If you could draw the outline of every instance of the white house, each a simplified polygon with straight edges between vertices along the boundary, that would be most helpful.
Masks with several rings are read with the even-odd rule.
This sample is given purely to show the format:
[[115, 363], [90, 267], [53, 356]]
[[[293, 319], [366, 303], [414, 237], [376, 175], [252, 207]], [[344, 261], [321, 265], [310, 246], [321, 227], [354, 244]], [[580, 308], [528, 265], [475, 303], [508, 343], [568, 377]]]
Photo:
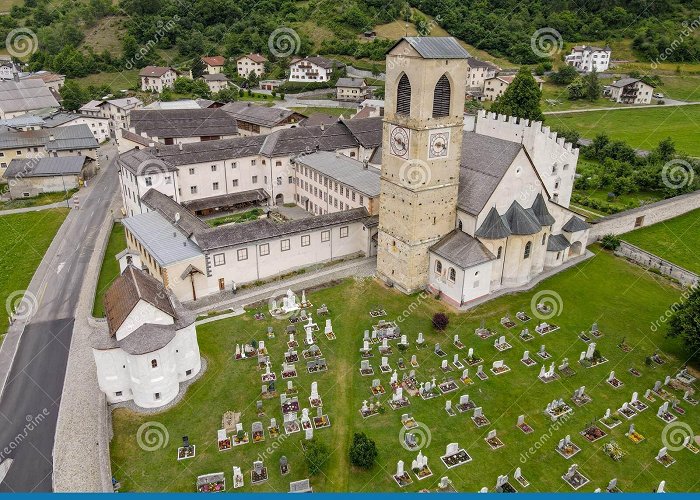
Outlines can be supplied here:
[[136, 134], [164, 144], [178, 144], [234, 138], [237, 134], [237, 127], [236, 122], [230, 115], [218, 108], [198, 108], [196, 109], [144, 109], [134, 110], [130, 113], [129, 126], [129, 131]]
[[156, 408], [166, 405], [178, 395], [181, 383], [196, 377], [201, 369], [201, 359], [197, 339], [194, 315], [183, 309], [176, 297], [165, 288], [163, 284], [143, 270], [141, 260], [137, 252], [126, 250], [117, 256], [120, 264], [121, 275], [114, 280], [107, 291], [104, 300], [106, 319], [105, 328], [96, 328], [91, 338], [99, 388], [106, 396], [108, 404], [132, 400], [141, 408]]
[[19, 73], [21, 70], [20, 66], [12, 61], [11, 59], [5, 59], [2, 57], [0, 57], [0, 80], [10, 80], [14, 79], [15, 74]]
[[60, 89], [64, 86], [65, 82], [65, 75], [63, 75], [47, 71], [42, 70], [35, 73], [30, 74], [22, 78], [25, 79], [34, 79], [43, 81], [46, 86], [53, 91], [54, 95], [59, 95]]
[[469, 57], [467, 60], [467, 88], [471, 91], [483, 92], [485, 82], [487, 79], [495, 77], [497, 73], [501, 68], [492, 63]]
[[94, 100], [87, 103], [78, 110], [81, 115], [106, 118], [108, 121], [109, 133], [112, 138], [120, 139], [121, 130], [128, 129], [130, 113], [134, 110], [143, 108], [143, 102], [139, 99], [135, 97], [125, 97], [123, 98], [98, 100]]
[[605, 91], [606, 95], [612, 100], [619, 103], [632, 104], [650, 104], [653, 96], [654, 87], [636, 78], [623, 78], [612, 83]]
[[109, 119], [101, 116], [91, 116], [67, 112], [59, 112], [44, 117], [42, 128], [64, 127], [74, 125], [79, 125], [84, 124], [88, 127], [99, 144], [110, 138]]
[[251, 73], [255, 74], [259, 79], [265, 72], [265, 64], [267, 61], [266, 57], [257, 53], [249, 53], [251, 54], [244, 55], [238, 58], [236, 62], [238, 75], [243, 78], [247, 78]]
[[[488, 78], [486, 78], [484, 82], [483, 95], [484, 100], [492, 101], [504, 93], [508, 87], [513, 81], [517, 75], [501, 75]], [[533, 76], [541, 91], [545, 80], [537, 76]]]
[[205, 66], [205, 72], [210, 75], [219, 74], [223, 73], [223, 69], [226, 61], [223, 56], [208, 56], [206, 57], [202, 57], [202, 61]]
[[202, 78], [207, 85], [212, 94], [228, 88], [231, 81], [222, 73], [215, 73], [213, 74], [206, 74], [202, 75]]
[[566, 64], [570, 65], [583, 72], [591, 72], [595, 69], [596, 72], [606, 71], [609, 67], [611, 56], [611, 49], [607, 46], [603, 48], [591, 46], [583, 45], [573, 47], [571, 53], [565, 56], [565, 60]]
[[91, 177], [94, 173], [94, 161], [84, 156], [63, 156], [61, 157], [42, 157], [27, 159], [13, 159], [9, 164], [3, 175], [8, 183], [10, 197], [14, 199], [33, 197], [44, 193], [59, 192], [66, 192], [80, 187], [81, 182]]
[[171, 67], [147, 66], [140, 70], [139, 74], [141, 82], [141, 90], [145, 92], [148, 91], [160, 93], [166, 88], [172, 88], [175, 81], [179, 75], [178, 71]]
[[291, 62], [290, 68], [289, 82], [325, 82], [329, 81], [336, 70], [341, 69], [345, 65], [337, 61], [319, 56], [311, 56]]
[[336, 84], [336, 100], [343, 101], [362, 102], [368, 97], [369, 89], [364, 79], [360, 78], [342, 77], [344, 78], [339, 78]]

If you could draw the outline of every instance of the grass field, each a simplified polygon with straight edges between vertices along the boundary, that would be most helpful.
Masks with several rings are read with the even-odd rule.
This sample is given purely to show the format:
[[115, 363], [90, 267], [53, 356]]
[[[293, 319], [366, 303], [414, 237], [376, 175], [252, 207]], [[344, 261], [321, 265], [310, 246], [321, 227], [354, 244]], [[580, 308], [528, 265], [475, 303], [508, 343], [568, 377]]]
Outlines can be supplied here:
[[122, 37], [126, 32], [125, 23], [127, 16], [110, 16], [101, 19], [93, 26], [86, 29], [85, 37], [82, 43], [82, 47], [91, 47], [96, 54], [101, 54], [104, 50], [108, 50], [115, 58], [121, 56], [122, 52]]
[[206, 223], [211, 226], [215, 227], [226, 224], [243, 222], [257, 219], [263, 212], [261, 208], [256, 208], [245, 212], [227, 215], [215, 218], [206, 219]]
[[700, 125], [700, 105], [655, 108], [584, 112], [547, 116], [547, 125], [557, 128], [564, 127], [572, 128], [580, 131], [582, 137], [592, 138], [602, 131], [615, 140], [623, 140], [634, 148], [650, 150], [656, 147], [660, 141], [667, 137], [672, 137], [678, 151], [694, 156], [700, 156], [700, 144], [697, 140], [697, 132]]
[[131, 70], [125, 70], [117, 72], [106, 72], [89, 75], [85, 77], [74, 79], [83, 86], [94, 85], [108, 85], [115, 91], [129, 89], [138, 83], [138, 77], [139, 69], [133, 69]]
[[29, 198], [19, 198], [12, 200], [4, 201], [0, 201], [0, 210], [7, 210], [12, 209], [33, 207], [51, 204], [70, 199], [79, 189], [74, 189], [67, 192], [59, 192], [45, 193]]
[[680, 100], [691, 101], [700, 101], [700, 76], [662, 76], [662, 84], [655, 89], [655, 92], [661, 92], [667, 97]]
[[[557, 85], [546, 82], [543, 86], [541, 102], [541, 108], [543, 112], [556, 111], [562, 111], [572, 109], [585, 109], [607, 107], [630, 107], [627, 105], [611, 102], [609, 99], [601, 98], [594, 101], [589, 101], [585, 99], [569, 101], [566, 86], [562, 85]], [[601, 79], [602, 84], [610, 83], [613, 80]], [[558, 101], [553, 105], [546, 101]]]
[[[443, 303], [421, 295], [406, 296], [383, 287], [370, 279], [345, 281], [336, 286], [307, 294], [316, 308], [324, 302], [329, 307], [337, 340], [326, 341], [320, 317], [319, 344], [330, 370], [315, 377], [306, 373], [301, 352], [304, 338], [299, 334], [300, 377], [292, 379], [299, 392], [300, 407], [306, 407], [311, 381], [317, 381], [324, 413], [329, 415], [332, 426], [313, 433], [332, 450], [322, 472], [311, 479], [315, 491], [399, 492], [392, 478], [398, 460], [404, 460], [407, 472], [418, 451], [406, 451], [400, 444], [401, 413], [409, 413], [425, 426], [416, 429], [434, 476], [419, 482], [412, 473], [413, 483], [404, 490], [435, 489], [440, 477], [447, 475], [459, 491], [478, 491], [482, 486], [493, 488], [499, 474], [511, 474], [518, 465], [532, 485], [519, 491], [572, 491], [560, 478], [574, 462], [591, 481], [581, 491], [591, 492], [617, 476], [622, 491], [651, 491], [664, 478], [670, 491], [697, 489], [699, 457], [686, 450], [669, 452], [678, 461], [668, 470], [655, 461], [664, 425], [654, 414], [661, 403], [659, 398], [632, 421], [647, 440], [635, 445], [624, 435], [630, 424], [625, 421], [602, 440], [591, 444], [578, 433], [591, 421], [601, 418], [608, 407], [614, 412], [637, 391], [640, 395], [684, 363], [677, 345], [665, 339], [661, 331], [651, 331], [650, 325], [681, 294], [679, 289], [603, 251], [595, 257], [544, 282], [533, 291], [498, 298], [466, 314], [449, 313], [450, 324], [444, 333], [435, 332], [430, 323], [433, 313], [444, 309]], [[302, 453], [303, 432], [273, 439], [266, 431], [266, 441], [219, 452], [215, 441], [224, 411], [239, 411], [244, 428], [250, 435], [252, 422], [261, 421], [266, 430], [273, 416], [281, 426], [282, 418], [278, 397], [263, 401], [264, 416], [257, 416], [255, 401], [260, 399], [261, 373], [254, 360], [232, 360], [235, 344], [264, 339], [275, 372], [279, 373], [286, 345], [286, 320], [253, 320], [253, 310], [241, 316], [198, 326], [199, 347], [209, 363], [205, 375], [189, 388], [182, 402], [161, 414], [137, 415], [123, 408], [113, 412], [114, 438], [111, 443], [112, 472], [127, 491], [194, 491], [195, 478], [202, 473], [225, 472], [227, 489], [232, 490], [231, 466], [241, 466], [246, 481], [242, 491], [288, 491], [288, 482], [309, 477]], [[358, 372], [363, 331], [376, 324], [367, 311], [380, 304], [408, 337], [411, 346], [402, 354], [395, 346], [388, 363], [395, 369], [400, 356], [408, 363], [414, 353], [420, 365], [416, 370], [417, 382], [445, 379], [432, 346], [439, 341], [451, 362], [454, 353], [465, 359], [469, 346], [483, 359], [488, 381], [475, 378], [476, 366], [469, 369], [475, 385], [463, 386], [457, 369], [446, 375], [457, 379], [458, 390], [425, 402], [418, 396], [408, 396], [412, 404], [404, 410], [389, 410], [364, 420], [358, 412], [364, 400], [370, 400], [372, 379], [378, 378], [388, 392], [380, 398], [385, 403], [390, 396], [389, 374], [379, 374], [380, 356], [375, 345], [370, 361], [376, 375], [364, 377]], [[505, 314], [526, 311], [532, 316], [531, 300], [540, 291], [557, 300], [557, 315], [549, 321], [562, 329], [526, 343], [518, 339], [523, 323], [508, 331], [498, 323]], [[519, 361], [527, 348], [535, 361], [540, 344], [544, 344], [557, 366], [567, 357], [577, 374], [545, 385], [537, 379], [539, 366], [527, 367]], [[379, 459], [370, 471], [351, 466], [348, 452], [353, 433], [361, 431], [377, 442]], [[587, 346], [576, 334], [589, 326], [596, 321], [604, 334], [597, 347], [609, 363], [586, 369], [576, 362]], [[461, 394], [468, 394], [492, 423], [478, 430], [466, 412], [449, 417], [444, 409], [447, 398], [456, 405]], [[439, 459], [449, 442], [456, 442], [470, 454], [474, 461], [448, 471]], [[546, 404], [559, 397], [575, 407], [571, 419], [555, 425], [543, 414]], [[506, 337], [513, 348], [501, 354], [493, 346], [493, 339], [479, 340], [473, 332], [482, 322]], [[568, 433], [582, 450], [573, 460], [565, 460], [555, 450], [556, 443]], [[163, 424], [169, 438], [151, 441], [153, 452], [140, 448], [136, 437]], [[260, 486], [250, 486], [250, 470], [255, 459], [263, 459], [270, 479]], [[185, 434], [196, 447], [196, 458], [178, 462], [175, 454]], [[614, 438], [627, 454], [619, 463], [609, 458], [601, 447]], [[578, 408], [570, 400], [573, 391], [584, 384], [593, 402]], [[700, 408], [682, 404], [688, 413], [681, 419], [695, 429], [700, 427]], [[653, 368], [645, 366], [645, 358], [658, 349], [665, 351], [668, 363]], [[493, 428], [506, 446], [493, 452], [483, 440]], [[490, 370], [494, 360], [504, 360], [511, 371], [496, 377]], [[517, 416], [523, 414], [534, 432], [526, 435], [516, 427]], [[612, 369], [625, 386], [617, 391], [605, 382]], [[278, 464], [282, 455], [288, 458], [292, 473], [281, 477]], [[418, 350], [414, 344], [419, 331], [425, 334], [428, 346]], [[623, 337], [634, 349], [626, 355], [617, 345]], [[460, 351], [452, 344], [453, 335], [458, 333], [466, 348]], [[277, 338], [266, 339], [266, 327], [272, 326]], [[642, 372], [639, 379], [627, 372], [633, 366]], [[288, 381], [277, 379], [277, 390], [286, 389]], [[536, 319], [525, 324], [533, 331]]]
[[0, 299], [3, 309], [0, 319], [0, 333], [4, 334], [8, 326], [8, 315], [13, 305], [18, 305], [21, 299], [21, 291], [26, 290], [36, 269], [68, 213], [68, 209], [51, 209], [42, 211], [0, 216], [0, 277]]
[[330, 115], [340, 117], [341, 115], [348, 119], [349, 119], [351, 115], [357, 113], [357, 109], [353, 108], [333, 107], [321, 107], [306, 106], [302, 107], [291, 107], [290, 109], [310, 117], [311, 114], [318, 113]]
[[700, 275], [700, 260], [697, 253], [700, 246], [700, 208], [693, 211], [672, 219], [627, 233], [623, 236], [624, 240]]
[[124, 227], [121, 223], [115, 223], [112, 228], [101, 267], [97, 285], [92, 314], [95, 317], [104, 317], [104, 312], [103, 301], [105, 293], [111, 283], [119, 274], [119, 265], [115, 257], [119, 253], [126, 248], [125, 232]]

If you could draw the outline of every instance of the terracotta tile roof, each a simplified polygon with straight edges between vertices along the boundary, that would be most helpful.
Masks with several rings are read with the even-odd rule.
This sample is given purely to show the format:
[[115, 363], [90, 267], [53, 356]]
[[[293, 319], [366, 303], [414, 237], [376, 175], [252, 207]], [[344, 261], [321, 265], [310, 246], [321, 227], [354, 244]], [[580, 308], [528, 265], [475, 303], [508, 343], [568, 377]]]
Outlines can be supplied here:
[[202, 61], [206, 64], [210, 66], [223, 66], [225, 63], [225, 58], [222, 56], [209, 56], [207, 57], [202, 57]]

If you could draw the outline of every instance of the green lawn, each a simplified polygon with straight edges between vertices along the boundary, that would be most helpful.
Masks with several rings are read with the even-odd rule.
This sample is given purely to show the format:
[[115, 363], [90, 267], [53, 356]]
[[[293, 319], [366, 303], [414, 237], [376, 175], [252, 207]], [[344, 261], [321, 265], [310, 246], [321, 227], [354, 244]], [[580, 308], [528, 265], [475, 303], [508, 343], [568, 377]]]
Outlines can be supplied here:
[[[602, 97], [592, 102], [586, 99], [576, 100], [569, 100], [566, 85], [557, 85], [552, 83], [546, 82], [543, 86], [541, 102], [541, 108], [543, 112], [598, 108], [607, 107], [627, 107], [629, 105], [619, 104]], [[613, 80], [607, 80], [601, 79], [601, 84], [608, 84]], [[547, 101], [556, 101], [556, 104], [551, 104]], [[551, 121], [550, 117], [547, 121]]]
[[655, 89], [655, 92], [661, 92], [667, 97], [674, 99], [693, 101], [700, 101], [700, 77], [696, 76], [663, 76], [661, 85]]
[[94, 317], [103, 317], [104, 313], [103, 302], [104, 294], [113, 280], [119, 275], [119, 264], [115, 258], [116, 255], [126, 248], [126, 243], [124, 226], [120, 223], [116, 222], [113, 226], [110, 235], [101, 268], [98, 280], [92, 313]]
[[696, 273], [700, 273], [700, 260], [697, 253], [700, 246], [700, 208], [678, 217], [627, 233], [623, 236], [624, 240]]
[[547, 116], [547, 125], [557, 128], [567, 127], [579, 130], [584, 138], [592, 138], [602, 131], [615, 140], [623, 140], [635, 148], [650, 150], [657, 146], [660, 141], [669, 136], [674, 140], [677, 150], [693, 156], [700, 156], [700, 144], [697, 140], [697, 132], [700, 125], [700, 105], [657, 108], [642, 108], [607, 111], [595, 111]]
[[215, 227], [225, 224], [236, 223], [244, 222], [257, 219], [263, 212], [261, 208], [256, 208], [242, 213], [231, 214], [215, 218], [207, 219], [206, 221], [210, 226]]
[[[300, 407], [306, 407], [311, 383], [315, 379], [332, 427], [315, 431], [314, 438], [322, 441], [332, 450], [322, 473], [311, 479], [315, 491], [400, 491], [392, 479], [397, 460], [404, 460], [407, 472], [417, 453], [405, 450], [399, 443], [401, 413], [409, 413], [429, 429], [430, 443], [423, 449], [434, 475], [420, 482], [416, 480], [404, 490], [435, 489], [440, 477], [447, 475], [459, 491], [478, 491], [483, 485], [493, 489], [498, 474], [511, 474], [518, 465], [532, 485], [519, 491], [572, 491], [560, 478], [574, 462], [591, 481], [582, 491], [591, 492], [616, 476], [623, 491], [651, 491], [664, 478], [670, 491], [697, 489], [697, 475], [690, 472], [700, 467], [700, 456], [685, 450], [670, 452], [677, 461], [668, 471], [654, 460], [661, 445], [662, 422], [654, 415], [661, 402], [659, 398], [632, 421], [647, 440], [635, 445], [624, 435], [630, 424], [625, 421], [602, 440], [591, 444], [578, 433], [592, 420], [601, 418], [608, 407], [615, 411], [637, 391], [642, 398], [645, 390], [683, 364], [678, 345], [665, 339], [661, 331], [651, 331], [650, 326], [680, 294], [679, 290], [638, 268], [605, 252], [542, 283], [536, 290], [498, 298], [466, 314], [449, 313], [451, 322], [445, 333], [434, 332], [429, 318], [445, 306], [431, 298], [402, 295], [370, 279], [352, 280], [307, 294], [316, 307], [324, 302], [329, 306], [337, 340], [329, 341], [319, 332], [319, 345], [329, 365], [329, 371], [315, 377], [304, 372], [292, 381], [299, 390]], [[288, 491], [288, 482], [308, 477], [302, 450], [303, 432], [273, 439], [266, 433], [265, 443], [251, 443], [220, 453], [215, 439], [225, 410], [241, 412], [244, 429], [250, 434], [252, 422], [261, 421], [266, 429], [272, 417], [283, 422], [278, 397], [263, 401], [265, 416], [257, 417], [255, 400], [260, 399], [261, 373], [254, 360], [232, 360], [235, 344], [264, 339], [275, 372], [279, 375], [287, 340], [285, 320], [255, 321], [250, 310], [243, 316], [213, 322], [197, 328], [200, 347], [209, 364], [206, 374], [189, 388], [182, 402], [161, 414], [137, 415], [123, 408], [113, 413], [114, 438], [111, 443], [112, 471], [127, 491], [194, 491], [196, 475], [224, 471], [228, 490], [232, 489], [231, 466], [241, 466], [246, 481], [242, 491]], [[475, 379], [476, 366], [469, 370], [475, 385], [466, 386], [458, 381], [458, 390], [428, 401], [410, 395], [411, 407], [363, 419], [358, 412], [364, 400], [369, 400], [372, 378], [379, 378], [388, 392], [380, 400], [390, 398], [389, 374], [379, 374], [380, 355], [374, 347], [374, 376], [363, 377], [358, 373], [362, 332], [376, 323], [367, 312], [378, 303], [388, 312], [388, 320], [405, 319], [399, 324], [412, 345], [401, 355], [395, 345], [389, 362], [394, 369], [400, 356], [407, 362], [415, 353], [420, 365], [415, 371], [419, 382], [443, 378], [439, 358], [433, 352], [433, 344], [440, 342], [450, 361], [456, 352], [464, 359], [470, 346], [483, 358], [488, 381]], [[549, 321], [561, 326], [560, 330], [524, 343], [518, 337], [522, 324], [508, 331], [498, 324], [503, 314], [530, 310], [534, 293], [546, 290], [561, 296], [560, 314]], [[527, 368], [519, 361], [527, 348], [534, 359], [542, 343], [558, 366], [566, 356], [577, 374], [545, 385], [537, 379], [540, 365]], [[348, 448], [355, 431], [363, 431], [378, 443], [378, 463], [368, 472], [349, 465]], [[557, 397], [569, 402], [573, 391], [584, 384], [593, 402], [575, 409], [571, 419], [555, 426], [543, 414], [546, 405]], [[586, 345], [576, 334], [596, 321], [604, 335], [598, 342], [599, 351], [610, 361], [602, 366], [586, 369], [576, 362]], [[446, 397], [457, 403], [461, 394], [469, 394], [492, 423], [478, 430], [466, 413], [448, 417], [444, 409]], [[155, 429], [153, 421], [166, 426], [169, 441], [153, 451], [144, 451], [137, 443], [137, 430]], [[474, 461], [448, 471], [439, 459], [449, 442], [456, 442], [471, 455]], [[493, 339], [479, 340], [473, 332], [482, 322], [506, 337], [514, 349], [499, 354], [493, 346]], [[573, 460], [564, 460], [553, 448], [567, 433], [582, 450]], [[250, 485], [250, 469], [258, 457], [264, 460], [270, 479], [261, 486]], [[178, 462], [175, 452], [185, 434], [196, 447], [196, 458]], [[600, 450], [613, 437], [629, 455], [615, 463]], [[645, 366], [644, 359], [656, 349], [663, 349], [668, 363], [654, 368]], [[689, 414], [681, 419], [695, 429], [700, 428], [700, 408], [682, 404]], [[492, 452], [483, 439], [492, 428], [507, 446]], [[494, 360], [504, 360], [512, 371], [496, 377], [489, 370]], [[520, 413], [536, 431], [526, 436], [515, 425]], [[292, 473], [281, 477], [277, 463], [282, 455], [288, 457]], [[605, 382], [612, 369], [625, 385], [617, 391]], [[418, 332], [424, 332], [429, 346], [419, 350], [414, 345]], [[450, 340], [457, 333], [467, 347], [459, 352]], [[617, 347], [623, 336], [634, 349], [627, 354]], [[266, 326], [273, 326], [277, 338], [266, 339]], [[634, 378], [627, 370], [633, 366], [641, 371], [641, 378]], [[277, 379], [277, 389], [286, 389], [287, 381]], [[521, 460], [529, 448], [537, 446], [539, 450]], [[462, 372], [452, 371], [449, 376], [458, 379]], [[305, 362], [299, 361], [296, 370], [304, 370]], [[535, 319], [526, 324], [533, 332]]]
[[312, 114], [317, 113], [325, 114], [339, 117], [342, 115], [347, 119], [349, 119], [351, 115], [357, 113], [357, 109], [352, 108], [334, 107], [319, 107], [306, 106], [302, 107], [295, 107], [289, 108], [295, 111], [308, 116]]
[[5, 210], [23, 208], [33, 207], [51, 204], [70, 199], [79, 189], [74, 189], [67, 192], [60, 192], [44, 193], [34, 197], [26, 198], [19, 198], [12, 200], [4, 201], [0, 201], [0, 210]]
[[3, 314], [0, 314], [0, 333], [4, 333], [8, 326], [8, 317], [11, 307], [18, 305], [21, 300], [21, 291], [26, 290], [36, 269], [68, 213], [68, 209], [50, 209], [42, 211], [0, 216], [0, 277], [0, 301], [4, 307]]
[[74, 79], [83, 86], [93, 85], [97, 86], [102, 85], [109, 85], [112, 89], [114, 91], [131, 88], [138, 84], [139, 80], [138, 76], [139, 70], [136, 69], [113, 72], [105, 72], [89, 75], [85, 77]]

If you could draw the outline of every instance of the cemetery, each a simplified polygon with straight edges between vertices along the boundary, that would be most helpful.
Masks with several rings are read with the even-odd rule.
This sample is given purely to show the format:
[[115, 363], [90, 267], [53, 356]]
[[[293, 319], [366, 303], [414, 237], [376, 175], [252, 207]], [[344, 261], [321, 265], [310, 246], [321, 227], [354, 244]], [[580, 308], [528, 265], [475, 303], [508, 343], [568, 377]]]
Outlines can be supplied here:
[[[504, 491], [686, 491], [693, 487], [700, 462], [699, 445], [694, 439], [668, 448], [661, 440], [665, 425], [678, 422], [700, 430], [696, 373], [686, 363], [678, 345], [647, 327], [679, 296], [679, 289], [603, 252], [585, 264], [585, 274], [573, 268], [545, 281], [533, 290], [496, 298], [466, 313], [458, 313], [433, 298], [422, 299], [414, 311], [415, 296], [406, 296], [370, 280], [349, 279], [326, 288], [286, 293], [271, 309], [267, 301], [247, 308], [245, 314], [199, 325], [200, 349], [209, 368], [176, 405], [156, 414], [139, 414], [122, 407], [113, 412], [114, 437], [110, 445], [113, 473], [127, 491], [192, 491], [193, 482], [197, 491], [275, 492], [298, 491]], [[365, 470], [349, 463], [348, 448], [354, 432], [363, 432], [376, 443], [379, 454], [375, 466]], [[155, 420], [167, 428], [170, 439], [162, 448], [145, 452], [135, 438], [141, 425]], [[311, 474], [304, 456], [307, 442], [324, 442], [331, 451], [322, 473]], [[538, 290], [557, 290], [565, 306], [550, 318], [530, 302]], [[430, 320], [435, 312], [446, 312], [450, 323], [444, 331], [434, 329]], [[613, 299], [618, 292], [634, 285], [623, 304]], [[520, 460], [538, 442], [535, 453]]]

